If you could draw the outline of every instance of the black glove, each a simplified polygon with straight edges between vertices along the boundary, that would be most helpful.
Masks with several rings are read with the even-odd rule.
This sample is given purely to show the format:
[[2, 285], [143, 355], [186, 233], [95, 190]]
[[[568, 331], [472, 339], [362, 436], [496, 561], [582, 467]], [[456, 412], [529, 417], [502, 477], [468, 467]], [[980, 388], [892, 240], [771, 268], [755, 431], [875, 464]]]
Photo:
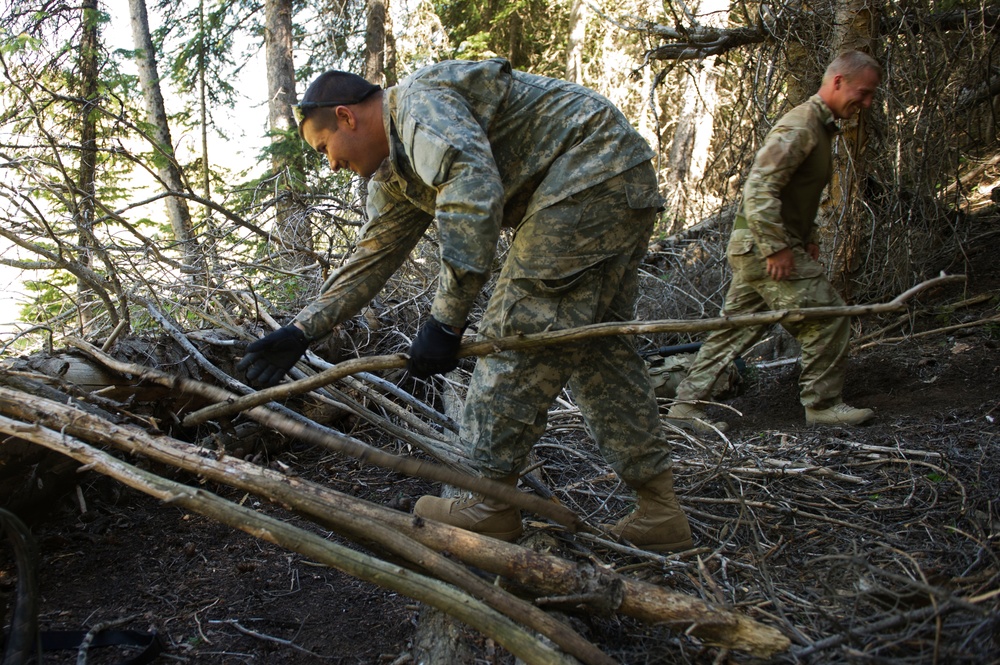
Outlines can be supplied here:
[[309, 342], [303, 331], [293, 325], [287, 325], [248, 345], [244, 356], [237, 366], [238, 370], [245, 370], [248, 381], [266, 387], [276, 385], [281, 379], [295, 364], [307, 350]]
[[456, 356], [462, 340], [462, 332], [455, 333], [451, 327], [438, 321], [431, 317], [421, 328], [411, 345], [407, 365], [407, 371], [416, 378], [425, 379], [433, 375], [446, 373], [456, 368], [458, 364]]

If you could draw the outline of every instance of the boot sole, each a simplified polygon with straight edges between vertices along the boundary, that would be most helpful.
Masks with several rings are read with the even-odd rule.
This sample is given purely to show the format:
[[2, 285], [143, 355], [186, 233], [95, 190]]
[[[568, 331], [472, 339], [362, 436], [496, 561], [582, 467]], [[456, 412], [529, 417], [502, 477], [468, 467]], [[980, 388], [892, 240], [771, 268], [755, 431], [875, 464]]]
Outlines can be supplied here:
[[874, 419], [875, 415], [874, 413], [872, 414], [860, 419], [850, 420], [838, 420], [828, 421], [818, 420], [806, 417], [806, 425], [831, 426], [852, 426], [861, 425], [869, 422]]
[[639, 546], [640, 548], [654, 553], [675, 552], [679, 552], [693, 549], [694, 545], [692, 538], [687, 540], [675, 543], [661, 544], [651, 544]]
[[420, 515], [415, 512], [414, 514], [423, 519], [429, 520], [455, 528], [482, 536], [488, 537], [507, 542], [513, 542], [519, 539], [523, 533], [523, 526], [508, 531], [500, 532], [483, 532], [450, 523], [430, 516]]
[[844, 426], [846, 427], [863, 425], [870, 422], [871, 418], [855, 422], [839, 421], [830, 422], [812, 421], [806, 421], [806, 424], [812, 426]]
[[640, 544], [623, 537], [620, 532], [616, 532], [616, 524], [600, 524], [601, 529], [613, 538], [621, 539], [630, 544], [636, 548], [656, 553], [671, 552], [678, 552], [688, 550], [694, 548], [693, 538], [686, 538], [685, 540], [668, 543], [656, 543]]

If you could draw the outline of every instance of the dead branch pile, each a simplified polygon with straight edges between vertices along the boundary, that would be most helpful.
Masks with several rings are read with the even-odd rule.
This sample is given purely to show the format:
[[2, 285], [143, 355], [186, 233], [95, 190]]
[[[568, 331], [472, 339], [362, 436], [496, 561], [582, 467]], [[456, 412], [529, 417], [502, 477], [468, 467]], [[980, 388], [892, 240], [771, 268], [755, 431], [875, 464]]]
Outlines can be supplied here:
[[[99, 416], [43, 398], [31, 398], [19, 391], [0, 387], [0, 432], [62, 453], [125, 484], [280, 545], [358, 577], [388, 587], [452, 614], [488, 635], [529, 663], [571, 662], [524, 630], [519, 623], [549, 638], [566, 653], [587, 664], [616, 662], [570, 629], [529, 604], [495, 588], [438, 553], [445, 549], [472, 565], [504, 575], [522, 587], [535, 589], [535, 595], [571, 598], [574, 605], [596, 613], [619, 611], [651, 623], [664, 623], [714, 644], [765, 656], [785, 649], [789, 641], [778, 631], [726, 609], [652, 585], [624, 578], [604, 568], [582, 567], [558, 558], [534, 553], [442, 525], [430, 524], [248, 463], [166, 437], [150, 435], [138, 427], [117, 424]], [[112, 456], [93, 445], [108, 446], [184, 469], [211, 480], [249, 491], [307, 515], [327, 527], [405, 561], [418, 572], [333, 544], [314, 534], [223, 499], [207, 491], [171, 481]], [[518, 501], [525, 507], [539, 507], [523, 497]]]
[[[736, 441], [705, 441], [674, 432], [678, 482], [700, 548], [667, 558], [605, 539], [597, 526], [628, 511], [632, 497], [598, 456], [569, 394], [558, 401], [523, 484], [542, 490], [545, 501], [523, 492], [505, 497], [534, 514], [529, 531], [556, 555], [544, 554], [416, 520], [409, 515], [334, 492], [326, 486], [256, 466], [227, 454], [217, 443], [218, 426], [211, 422], [194, 431], [213, 433], [191, 443], [167, 436], [110, 399], [93, 397], [106, 411], [65, 406], [66, 399], [47, 400], [0, 388], [0, 432], [66, 454], [91, 469], [359, 577], [389, 587], [451, 614], [491, 636], [527, 662], [637, 662], [668, 647], [682, 652], [705, 645], [779, 659], [849, 662], [861, 652], [898, 662], [923, 662], [931, 652], [959, 660], [989, 650], [997, 618], [1000, 574], [987, 495], [1000, 479], [996, 463], [986, 459], [974, 473], [969, 459], [951, 452], [981, 446], [965, 422], [940, 433], [947, 446], [910, 442], [904, 429], [881, 446], [830, 436], [765, 432]], [[397, 472], [490, 493], [508, 491], [461, 474], [464, 458], [442, 435], [455, 424], [395, 392], [385, 382], [362, 374], [326, 387], [313, 398], [334, 401], [373, 424], [376, 437], [366, 443], [316, 423], [289, 407], [255, 406], [245, 415], [285, 434]], [[80, 340], [76, 345], [108, 370], [142, 386], [160, 385], [204, 403], [226, 401], [250, 390], [209, 362], [194, 342], [150, 304], [147, 308], [204, 376], [212, 375], [214, 386], [112, 358]], [[332, 544], [314, 531], [223, 500], [207, 486], [169, 481], [126, 460], [136, 457], [183, 469], [199, 478], [252, 492], [365, 546], [364, 554]], [[538, 608], [619, 617], [631, 635], [627, 646], [599, 647]], [[516, 595], [485, 585], [460, 565], [438, 554], [445, 548], [467, 565], [502, 576]], [[388, 451], [385, 433], [439, 461]], [[228, 416], [219, 419], [223, 431], [230, 429]]]
[[[629, 575], [681, 585], [677, 588], [717, 599], [781, 626], [793, 641], [792, 653], [799, 662], [931, 662], [970, 662], [991, 650], [998, 614], [997, 524], [984, 508], [981, 483], [987, 476], [997, 481], [998, 466], [973, 471], [971, 460], [954, 454], [984, 443], [968, 433], [971, 423], [955, 422], [930, 447], [906, 448], [907, 430], [882, 445], [862, 444], [845, 438], [816, 435], [801, 437], [777, 431], [723, 444], [680, 437], [674, 442], [684, 500], [705, 546], [694, 559], [685, 558], [685, 578], [674, 578], [657, 561], [631, 562]], [[555, 487], [564, 484], [567, 501], [583, 510], [613, 509], [622, 503], [611, 480], [584, 482], [562, 473], [549, 480]], [[562, 436], [559, 443], [544, 446], [545, 469], [563, 469], [577, 454]], [[632, 654], [637, 658], [656, 641], [646, 636]], [[978, 478], [972, 488], [962, 478]]]

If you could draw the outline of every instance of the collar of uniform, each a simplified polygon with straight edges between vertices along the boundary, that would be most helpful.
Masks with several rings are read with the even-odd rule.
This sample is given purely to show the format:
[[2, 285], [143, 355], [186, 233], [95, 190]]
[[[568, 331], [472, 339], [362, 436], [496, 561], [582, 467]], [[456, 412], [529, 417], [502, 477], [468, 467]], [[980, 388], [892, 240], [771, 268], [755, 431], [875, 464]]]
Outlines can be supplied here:
[[809, 99], [810, 102], [817, 106], [820, 116], [820, 118], [824, 125], [831, 126], [836, 131], [838, 128], [836, 124], [834, 116], [831, 110], [819, 94], [814, 94]]
[[384, 130], [389, 148], [389, 155], [383, 162], [379, 169], [381, 171], [395, 161], [397, 149], [395, 143], [395, 136], [391, 112], [391, 104], [390, 99], [394, 96], [395, 90], [390, 86], [383, 95], [383, 101], [382, 110]]
[[389, 148], [389, 155], [380, 165], [371, 178], [377, 181], [386, 181], [391, 178], [394, 170], [393, 167], [397, 160], [400, 149], [398, 145], [398, 138], [395, 131], [394, 123], [392, 119], [390, 98], [394, 96], [395, 88], [394, 86], [385, 90], [383, 97], [383, 123]]

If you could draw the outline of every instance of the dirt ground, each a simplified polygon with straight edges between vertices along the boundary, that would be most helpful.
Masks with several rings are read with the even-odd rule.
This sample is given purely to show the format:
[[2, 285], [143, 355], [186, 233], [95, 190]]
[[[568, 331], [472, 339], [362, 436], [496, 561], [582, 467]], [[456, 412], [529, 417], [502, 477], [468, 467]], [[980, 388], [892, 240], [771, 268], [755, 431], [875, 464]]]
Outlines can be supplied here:
[[[924, 451], [963, 491], [962, 503], [952, 503], [944, 481], [932, 487], [921, 472], [877, 491], [866, 485], [860, 523], [867, 524], [872, 512], [889, 511], [884, 539], [849, 534], [839, 487], [814, 490], [802, 503], [831, 521], [800, 525], [803, 515], [758, 516], [758, 531], [733, 538], [735, 520], [718, 504], [725, 491], [706, 490], [706, 482], [723, 483], [693, 466], [699, 446], [678, 439], [678, 487], [690, 489], [692, 521], [704, 566], [692, 555], [678, 568], [591, 549], [608, 564], [741, 609], [788, 632], [800, 651], [775, 657], [772, 662], [987, 662], [1000, 652], [996, 598], [954, 625], [944, 625], [953, 642], [928, 636], [922, 624], [900, 634], [890, 620], [883, 631], [895, 644], [889, 645], [846, 625], [850, 617], [873, 622], [915, 616], [899, 596], [890, 607], [820, 588], [839, 567], [817, 567], [817, 562], [885, 541], [884, 551], [905, 549], [922, 570], [945, 576], [968, 597], [977, 595], [969, 580], [977, 575], [995, 590], [997, 581], [1000, 463], [1000, 322], [944, 331], [940, 329], [998, 315], [997, 266], [985, 260], [966, 293], [952, 288], [920, 298], [914, 319], [879, 336], [882, 342], [852, 352], [845, 396], [850, 403], [875, 408], [879, 417], [868, 427], [826, 430], [806, 427], [797, 397], [795, 364], [754, 370], [747, 392], [712, 411], [732, 423], [728, 444], [741, 455], [757, 447], [778, 456], [791, 445], [804, 456], [823, 460], [819, 444]], [[42, 630], [85, 630], [104, 622], [139, 631], [157, 631], [166, 648], [156, 663], [239, 664], [321, 663], [412, 664], [412, 640], [422, 612], [414, 601], [313, 563], [300, 556], [122, 486], [92, 472], [84, 472], [75, 487], [33, 518], [29, 524], [38, 544]], [[294, 445], [262, 460], [363, 498], [408, 509], [414, 498], [436, 487]], [[583, 620], [585, 634], [622, 663], [747, 662], [745, 657], [704, 646], [668, 631], [617, 619]], [[8, 551], [0, 558], [0, 591], [10, 598], [16, 578]], [[225, 487], [204, 488], [294, 521], [293, 517]], [[481, 663], [511, 663], [509, 654], [474, 636], [481, 648]], [[90, 663], [116, 663], [135, 650], [91, 649]], [[552, 447], [578, 445], [589, 455], [584, 436], [554, 434], [542, 441]], [[809, 652], [809, 645], [842, 634], [859, 635], [830, 650]], [[46, 652], [47, 663], [76, 663], [76, 651]], [[936, 529], [941, 513], [956, 522], [946, 543]], [[973, 515], [985, 535], [956, 541], [955, 531], [969, 531]], [[992, 293], [988, 300], [966, 307], [944, 307], [980, 293]], [[859, 338], [880, 328], [895, 317], [864, 321]], [[747, 497], [754, 484], [733, 471], [726, 482], [742, 482]], [[796, 586], [782, 587], [784, 569], [801, 576]], [[908, 542], [890, 531], [903, 524], [913, 531]], [[806, 485], [772, 485], [787, 497]], [[911, 493], [888, 508], [880, 505], [898, 491]], [[845, 473], [860, 474], [865, 462], [854, 460]], [[625, 501], [604, 507], [609, 512], [628, 510]], [[561, 474], [552, 472], [545, 481], [558, 486]], [[787, 525], [787, 533], [768, 532], [768, 519], [775, 529]], [[753, 556], [754, 541], [769, 556]], [[706, 451], [724, 446], [705, 438]], [[915, 575], [899, 567], [896, 572], [912, 580]], [[178, 472], [177, 480], [198, 483]], [[762, 580], [764, 561], [772, 567]]]
[[[414, 604], [404, 598], [307, 560], [301, 556], [104, 479], [93, 476], [79, 486], [88, 510], [83, 514], [75, 494], [64, 498], [43, 521], [32, 526], [40, 552], [41, 629], [46, 630], [85, 630], [104, 622], [137, 631], [156, 631], [165, 643], [165, 654], [153, 662], [221, 663], [392, 663], [404, 652], [416, 615]], [[139, 649], [91, 649], [91, 663], [116, 663]], [[46, 652], [45, 663], [75, 663], [76, 651]], [[377, 477], [364, 479], [365, 490], [375, 494], [392, 488]], [[244, 497], [216, 486], [217, 494], [238, 502]], [[4, 581], [11, 582], [10, 567], [4, 565]], [[283, 459], [295, 461], [289, 453]]]

